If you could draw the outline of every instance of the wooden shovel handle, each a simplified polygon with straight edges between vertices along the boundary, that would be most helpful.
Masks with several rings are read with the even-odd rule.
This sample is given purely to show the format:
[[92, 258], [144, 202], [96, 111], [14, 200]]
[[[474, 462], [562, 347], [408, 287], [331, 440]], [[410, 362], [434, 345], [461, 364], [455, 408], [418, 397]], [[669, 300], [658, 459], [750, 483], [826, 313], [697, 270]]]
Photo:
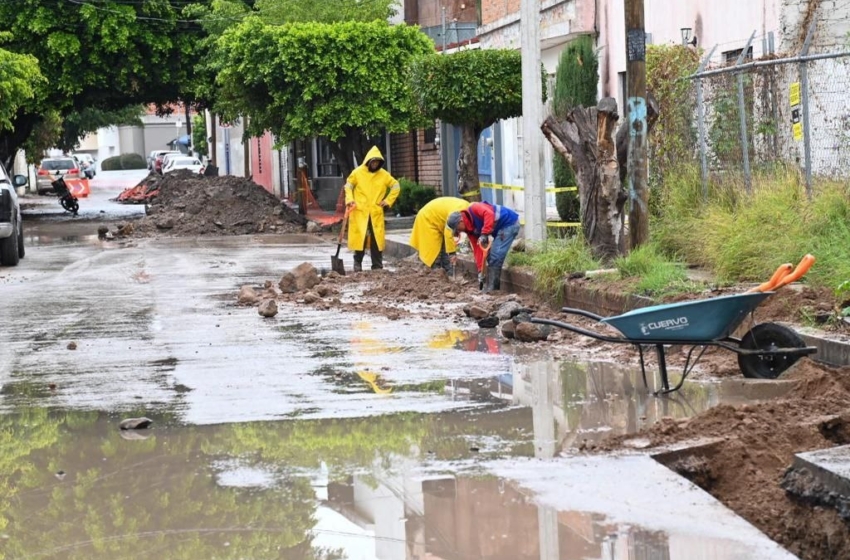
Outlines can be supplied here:
[[341, 245], [342, 243], [348, 220], [350, 214], [353, 207], [347, 207], [345, 212], [340, 231], [338, 238], [338, 245]]

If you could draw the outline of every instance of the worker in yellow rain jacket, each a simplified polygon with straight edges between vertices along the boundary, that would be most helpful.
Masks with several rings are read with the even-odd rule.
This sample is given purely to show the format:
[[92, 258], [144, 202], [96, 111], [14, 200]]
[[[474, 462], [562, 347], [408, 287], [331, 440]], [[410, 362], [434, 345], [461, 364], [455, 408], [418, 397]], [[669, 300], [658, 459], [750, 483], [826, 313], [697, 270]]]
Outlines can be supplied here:
[[382, 255], [385, 245], [385, 232], [384, 209], [391, 207], [400, 194], [400, 187], [398, 182], [390, 173], [383, 169], [384, 159], [378, 147], [374, 145], [366, 155], [364, 162], [350, 174], [344, 187], [346, 205], [350, 209], [348, 239], [348, 248], [354, 251], [354, 272], [362, 272], [362, 263], [367, 243], [370, 249], [371, 267], [374, 271], [383, 268]]
[[452, 232], [447, 226], [447, 221], [449, 214], [467, 209], [470, 203], [463, 199], [452, 197], [438, 197], [424, 205], [419, 211], [416, 216], [410, 238], [410, 245], [418, 251], [420, 260], [426, 265], [433, 268], [441, 267], [451, 273], [451, 262], [457, 249]]

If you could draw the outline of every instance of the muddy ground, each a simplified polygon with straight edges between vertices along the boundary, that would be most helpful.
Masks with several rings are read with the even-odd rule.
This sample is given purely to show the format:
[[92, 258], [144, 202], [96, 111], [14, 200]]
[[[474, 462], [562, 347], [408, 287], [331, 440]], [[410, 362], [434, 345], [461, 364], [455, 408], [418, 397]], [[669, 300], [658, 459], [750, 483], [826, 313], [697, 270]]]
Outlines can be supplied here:
[[[797, 501], [785, 493], [780, 483], [795, 453], [850, 443], [850, 367], [837, 370], [804, 358], [783, 376], [797, 381], [797, 386], [784, 398], [756, 404], [717, 407], [688, 420], [665, 419], [639, 435], [626, 438], [613, 438], [583, 452], [594, 453], [634, 448], [636, 442], [648, 450], [692, 440], [718, 439], [706, 454], [674, 462], [670, 467], [696, 483], [792, 552], [805, 559], [850, 559], [850, 526], [833, 511]], [[417, 316], [449, 316], [465, 328], [475, 328], [477, 319], [492, 315], [505, 306], [528, 308], [535, 317], [558, 318], [558, 313], [534, 297], [509, 294], [482, 294], [474, 280], [427, 269], [414, 257], [392, 263], [393, 269], [339, 276], [325, 271], [314, 271], [316, 284], [304, 289], [295, 289], [291, 280], [269, 279], [264, 286], [254, 286], [254, 300], [245, 303], [256, 305], [264, 299], [274, 299], [284, 312], [292, 312], [289, 304], [316, 306], [323, 309], [373, 314], [395, 319]], [[557, 329], [542, 340], [527, 342], [505, 337], [504, 343], [544, 345], [554, 356], [594, 358], [637, 364], [637, 354], [630, 346], [604, 343]], [[758, 309], [757, 321], [799, 321], [801, 307], [818, 305], [818, 292], [805, 288], [783, 290]], [[736, 356], [729, 351], [711, 350], [704, 355], [695, 377], [740, 376]], [[672, 372], [684, 363], [686, 348], [671, 348], [668, 360]], [[597, 328], [595, 321], [578, 319], [576, 323], [587, 328]], [[648, 372], [654, 372], [653, 356], [647, 355]], [[500, 332], [507, 320], [491, 332]]]

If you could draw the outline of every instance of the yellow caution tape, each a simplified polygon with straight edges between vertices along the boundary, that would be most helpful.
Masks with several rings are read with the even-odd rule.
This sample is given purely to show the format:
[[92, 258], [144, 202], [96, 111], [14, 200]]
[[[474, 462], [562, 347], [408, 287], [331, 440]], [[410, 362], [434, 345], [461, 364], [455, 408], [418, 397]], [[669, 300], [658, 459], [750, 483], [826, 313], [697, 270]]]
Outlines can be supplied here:
[[[582, 223], [578, 222], [566, 222], [550, 221], [546, 221], [546, 227], [563, 228], [580, 227]], [[520, 219], [520, 224], [524, 226], [526, 221]]]
[[[491, 183], [484, 183], [480, 183], [481, 187], [496, 190], [501, 190], [524, 191], [524, 187], [518, 186], [503, 185]], [[544, 192], [549, 192], [553, 193], [564, 192], [577, 191], [577, 187], [573, 186], [571, 187], [554, 187], [546, 188]], [[460, 197], [468, 198], [476, 196], [480, 194], [480, 190], [468, 192], [459, 194]]]
[[[523, 191], [525, 187], [505, 185], [483, 182], [479, 184], [483, 187], [498, 190], [506, 190]], [[577, 191], [577, 186], [570, 186], [568, 187], [554, 187], [546, 188], [544, 192], [551, 192], [555, 193], [560, 192]]]

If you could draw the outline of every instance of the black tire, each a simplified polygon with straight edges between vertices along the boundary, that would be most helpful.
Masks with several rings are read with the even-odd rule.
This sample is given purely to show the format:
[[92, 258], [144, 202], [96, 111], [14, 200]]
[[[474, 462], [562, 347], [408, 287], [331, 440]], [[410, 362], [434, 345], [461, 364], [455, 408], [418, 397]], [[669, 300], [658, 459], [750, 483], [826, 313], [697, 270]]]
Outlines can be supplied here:
[[15, 228], [11, 236], [7, 238], [0, 240], [0, 264], [7, 266], [15, 266], [19, 263], [18, 242], [18, 229]]
[[19, 259], [23, 259], [25, 256], [24, 237], [23, 232], [23, 228], [22, 223], [19, 228], [18, 241], [17, 246]]
[[[782, 348], [802, 348], [806, 346], [801, 337], [791, 329], [775, 323], [764, 323], [756, 325], [743, 336], [740, 347], [747, 350], [768, 350]], [[777, 355], [766, 354], [762, 355], [748, 355], [738, 354], [739, 367], [746, 378], [775, 379], [798, 361], [801, 356]]]
[[76, 215], [79, 209], [79, 205], [77, 199], [73, 197], [65, 197], [60, 200], [61, 204], [64, 209]]

